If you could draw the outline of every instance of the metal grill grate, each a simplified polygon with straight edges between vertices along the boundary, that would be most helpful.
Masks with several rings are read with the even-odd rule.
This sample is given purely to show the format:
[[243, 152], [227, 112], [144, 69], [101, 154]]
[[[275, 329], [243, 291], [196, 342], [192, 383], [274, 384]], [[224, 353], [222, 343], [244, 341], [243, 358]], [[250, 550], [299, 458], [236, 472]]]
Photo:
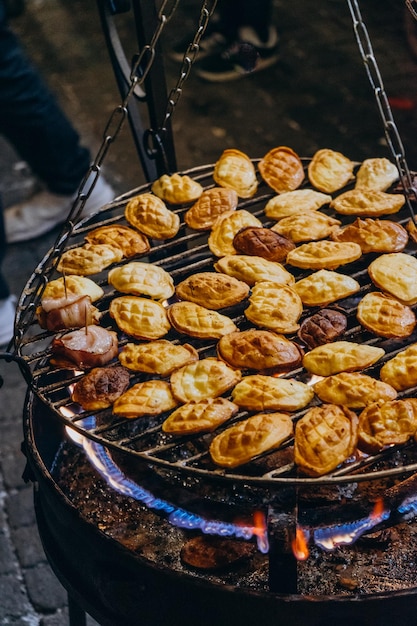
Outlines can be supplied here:
[[[323, 484], [366, 480], [391, 475], [413, 473], [417, 468], [417, 451], [414, 444], [388, 450], [376, 456], [364, 456], [352, 461], [331, 474], [318, 478], [299, 477], [285, 446], [279, 451], [273, 452], [238, 472], [216, 468], [209, 459], [208, 448], [214, 434], [195, 435], [181, 438], [162, 433], [161, 425], [167, 415], [149, 418], [125, 419], [116, 418], [109, 409], [97, 412], [93, 416], [71, 401], [69, 388], [83, 372], [50, 365], [50, 345], [54, 334], [41, 330], [36, 319], [36, 309], [40, 304], [43, 287], [47, 282], [59, 276], [54, 268], [61, 251], [84, 244], [84, 236], [94, 227], [111, 223], [125, 223], [124, 208], [130, 197], [150, 190], [150, 185], [145, 185], [122, 196], [95, 216], [81, 222], [67, 235], [63, 246], [59, 245], [50, 252], [35, 270], [22, 294], [18, 305], [17, 322], [17, 343], [19, 354], [31, 372], [31, 386], [35, 393], [57, 418], [80, 433], [112, 449], [122, 450], [156, 465], [187, 476], [210, 480], [236, 481], [267, 487], [282, 483]], [[213, 270], [214, 259], [207, 244], [207, 233], [198, 233], [185, 227], [182, 216], [189, 206], [176, 209], [181, 218], [181, 228], [175, 239], [162, 243], [156, 242], [143, 260], [158, 264], [171, 274], [175, 283], [194, 273]], [[363, 255], [362, 259], [339, 270], [343, 273], [350, 274], [361, 284], [361, 291], [357, 294], [334, 304], [348, 316], [348, 328], [343, 339], [383, 347], [386, 353], [381, 362], [366, 372], [377, 376], [381, 365], [405, 346], [417, 341], [417, 331], [406, 340], [382, 339], [364, 330], [356, 320], [357, 303], [363, 295], [373, 288], [367, 270], [371, 255]], [[251, 211], [267, 226], [273, 225], [265, 217], [263, 209], [267, 201], [275, 194], [261, 181], [256, 196], [248, 200], [240, 200], [238, 208]], [[103, 326], [117, 330], [107, 313], [109, 304], [116, 292], [107, 282], [106, 271], [90, 277], [104, 289], [105, 294], [99, 303], [95, 303], [103, 314]], [[207, 188], [213, 186], [212, 165], [185, 172]], [[187, 336], [185, 340], [195, 346], [201, 358], [216, 355], [216, 343], [197, 340]], [[226, 311], [241, 330], [250, 326], [243, 314], [245, 304]], [[299, 368], [284, 375], [308, 382], [310, 377], [304, 369]], [[288, 267], [297, 280], [311, 272]], [[399, 214], [398, 222], [405, 224], [411, 218], [404, 208]], [[184, 337], [171, 330], [167, 338], [177, 342], [185, 341]], [[131, 373], [131, 385], [146, 379], [146, 375]], [[120, 347], [132, 340], [118, 330]], [[232, 421], [242, 420], [248, 414], [242, 410]], [[416, 255], [415, 246], [410, 244], [406, 252]], [[263, 461], [267, 456], [272, 462], [272, 467]], [[411, 396], [417, 392], [411, 388], [406, 395]], [[311, 309], [304, 311], [303, 316], [315, 312]], [[297, 420], [304, 410], [292, 416]], [[303, 160], [306, 168], [309, 161]]]

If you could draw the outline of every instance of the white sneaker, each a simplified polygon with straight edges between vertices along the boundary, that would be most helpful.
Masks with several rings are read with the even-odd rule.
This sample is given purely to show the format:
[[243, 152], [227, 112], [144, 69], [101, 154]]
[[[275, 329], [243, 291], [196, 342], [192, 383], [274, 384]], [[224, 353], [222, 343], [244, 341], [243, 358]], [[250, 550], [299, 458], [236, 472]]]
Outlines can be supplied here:
[[[55, 194], [45, 190], [36, 193], [24, 202], [6, 208], [4, 214], [7, 243], [16, 243], [31, 240], [48, 232], [58, 225], [66, 221], [77, 194], [71, 196]], [[103, 179], [99, 177], [92, 192], [79, 217], [85, 217], [112, 201], [115, 197], [114, 189]]]
[[10, 342], [14, 335], [14, 323], [16, 307], [17, 297], [11, 294], [8, 298], [0, 300], [0, 346], [6, 346]]

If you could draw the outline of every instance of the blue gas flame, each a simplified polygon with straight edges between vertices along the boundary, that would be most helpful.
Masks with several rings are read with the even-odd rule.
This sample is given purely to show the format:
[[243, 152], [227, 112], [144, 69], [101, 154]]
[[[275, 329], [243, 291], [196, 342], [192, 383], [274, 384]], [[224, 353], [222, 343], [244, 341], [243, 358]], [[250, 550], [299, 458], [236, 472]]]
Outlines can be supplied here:
[[[167, 501], [159, 498], [130, 479], [123, 473], [113, 460], [104, 446], [85, 437], [77, 437], [78, 443], [83, 447], [91, 463], [109, 485], [120, 494], [131, 497], [147, 507], [167, 514], [169, 522], [174, 525], [186, 529], [197, 529], [206, 534], [217, 535], [224, 537], [235, 537], [241, 539], [249, 540], [255, 537], [257, 542], [258, 550], [263, 553], [268, 553], [269, 545], [266, 528], [261, 527], [228, 523], [218, 520], [210, 520], [175, 506]], [[83, 427], [88, 428], [94, 427], [94, 418], [83, 419]]]
[[[84, 449], [91, 463], [112, 488], [123, 495], [131, 497], [150, 508], [167, 514], [169, 522], [178, 527], [190, 530], [196, 529], [206, 534], [250, 540], [255, 536], [259, 551], [266, 554], [269, 550], [269, 546], [266, 525], [243, 525], [208, 519], [174, 505], [157, 497], [127, 477], [115, 463], [104, 446], [82, 436], [76, 436], [76, 440]], [[313, 529], [303, 528], [303, 532], [315, 545], [326, 551], [331, 551], [340, 546], [352, 544], [364, 534], [391, 517], [392, 511], [384, 509], [377, 513], [373, 512], [367, 517], [351, 522]], [[417, 515], [417, 496], [408, 497], [395, 509], [406, 521]], [[83, 428], [90, 429], [95, 426], [95, 417], [82, 420]]]

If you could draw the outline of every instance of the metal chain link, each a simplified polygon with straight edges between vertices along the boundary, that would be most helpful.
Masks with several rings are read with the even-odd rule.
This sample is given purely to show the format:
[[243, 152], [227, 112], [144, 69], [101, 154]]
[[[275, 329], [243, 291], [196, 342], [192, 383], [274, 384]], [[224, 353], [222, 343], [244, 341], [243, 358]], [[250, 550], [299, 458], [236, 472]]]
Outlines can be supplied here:
[[200, 40], [205, 32], [210, 19], [216, 7], [218, 0], [211, 0], [211, 2], [206, 0], [202, 3], [197, 29], [192, 40], [189, 44], [184, 54], [178, 78], [176, 85], [172, 88], [169, 94], [163, 120], [160, 127], [156, 129], [149, 129], [145, 134], [145, 141], [148, 145], [147, 150], [148, 155], [151, 156], [157, 149], [163, 155], [163, 138], [167, 131], [167, 125], [182, 94], [183, 85], [190, 73], [193, 64], [198, 54], [200, 47]]
[[[134, 57], [130, 77], [130, 85], [123, 102], [114, 109], [106, 125], [98, 152], [81, 184], [66, 223], [61, 231], [56, 247], [58, 253], [63, 243], [73, 228], [74, 224], [91, 194], [100, 174], [102, 164], [110, 146], [117, 138], [128, 115], [127, 105], [137, 86], [142, 86], [152, 66], [155, 57], [157, 44], [166, 25], [175, 13], [179, 0], [162, 0], [158, 13], [158, 21], [150, 42]], [[394, 120], [366, 27], [361, 15], [357, 0], [347, 0], [359, 49], [372, 86], [383, 123], [387, 141], [399, 170], [402, 184], [406, 193], [406, 199], [414, 221], [414, 212], [409, 202], [410, 194], [417, 202], [417, 192], [413, 185], [413, 180], [406, 161], [404, 147]], [[199, 50], [201, 38], [216, 7], [218, 0], [203, 0], [201, 7], [197, 30], [184, 55], [177, 82], [169, 94], [163, 122], [160, 129], [150, 129], [150, 133], [162, 135], [166, 131], [166, 127], [182, 94], [184, 83], [188, 77]], [[405, 0], [408, 8], [417, 20], [416, 0]]]
[[[165, 9], [170, 0], [164, 0], [158, 12], [158, 22], [149, 44], [146, 44], [136, 57], [135, 61], [133, 64], [130, 78], [132, 83], [142, 85], [144, 82], [150, 70], [154, 60], [156, 52], [156, 46], [165, 27], [173, 15], [178, 5], [179, 0], [172, 0], [172, 4], [166, 14]], [[143, 68], [143, 62], [147, 56], [147, 62]], [[130, 93], [129, 91], [128, 96], [129, 98]]]
[[[383, 122], [386, 139], [398, 169], [401, 183], [405, 193], [406, 201], [412, 219], [415, 225], [416, 221], [413, 207], [410, 201], [411, 195], [417, 204], [417, 191], [414, 186], [413, 179], [408, 166], [404, 148], [398, 129], [395, 123], [391, 108], [385, 90], [383, 82], [372, 47], [369, 35], [361, 14], [357, 0], [347, 0], [348, 5], [351, 13], [354, 30], [359, 49], [367, 72], [368, 78], [373, 89], [379, 112]], [[411, 0], [406, 0], [407, 4], [411, 6]]]
[[[178, 6], [179, 0], [163, 0], [158, 13], [158, 21], [150, 43], [145, 45], [134, 57], [131, 70], [129, 88], [121, 104], [117, 106], [111, 114], [103, 133], [102, 142], [94, 159], [79, 188], [78, 193], [67, 220], [60, 234], [56, 247], [57, 253], [61, 248], [63, 243], [74, 226], [74, 222], [80, 214], [93, 189], [100, 174], [102, 164], [110, 146], [117, 138], [128, 115], [127, 105], [137, 86], [142, 86], [152, 66], [156, 53], [156, 47], [163, 31]], [[160, 129], [155, 129], [151, 132], [163, 133], [166, 129], [166, 124], [172, 115], [182, 93], [183, 84], [188, 77], [199, 50], [199, 44], [217, 4], [217, 0], [203, 0], [196, 32], [184, 55], [177, 82], [169, 95], [162, 125]]]
[[[54, 268], [60, 259], [67, 240], [73, 230], [78, 218], [82, 211], [94, 188], [101, 171], [101, 167], [111, 144], [116, 140], [128, 115], [128, 103], [134, 92], [136, 87], [142, 85], [150, 70], [156, 54], [156, 46], [164, 29], [176, 10], [179, 0], [163, 0], [158, 13], [158, 21], [150, 42], [139, 53], [135, 55], [131, 70], [129, 88], [122, 102], [111, 113], [102, 135], [102, 142], [94, 159], [82, 181], [68, 216], [53, 246], [43, 262], [42, 274], [38, 276], [38, 289], [41, 294], [46, 284], [44, 277], [44, 272]], [[177, 82], [169, 95], [162, 127], [155, 132], [163, 131], [176, 106], [181, 95], [184, 82], [187, 78], [198, 53], [200, 41], [217, 4], [217, 0], [203, 0], [196, 32], [184, 55]], [[26, 311], [18, 311], [19, 322], [15, 338], [15, 348], [17, 352], [22, 340], [35, 315], [33, 307], [27, 307]]]
[[408, 9], [414, 18], [415, 19], [417, 20], [417, 2], [414, 0], [406, 0], [406, 5]]
[[162, 126], [163, 131], [169, 119], [172, 115], [175, 108], [182, 93], [182, 87], [189, 75], [193, 64], [198, 54], [200, 46], [200, 41], [206, 29], [210, 19], [217, 5], [217, 0], [211, 0], [211, 2], [204, 1], [202, 6], [197, 29], [192, 40], [188, 46], [183, 58], [182, 66], [179, 75], [177, 83], [170, 92], [164, 119]]

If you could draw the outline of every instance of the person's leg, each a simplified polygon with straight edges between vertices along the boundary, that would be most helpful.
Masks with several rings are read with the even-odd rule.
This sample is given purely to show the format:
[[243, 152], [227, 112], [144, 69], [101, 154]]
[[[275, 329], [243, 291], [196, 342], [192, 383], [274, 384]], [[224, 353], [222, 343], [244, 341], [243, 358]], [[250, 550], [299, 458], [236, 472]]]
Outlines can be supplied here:
[[242, 9], [242, 3], [238, 0], [219, 0], [217, 4], [217, 8], [219, 24], [221, 23], [222, 31], [226, 36], [229, 42], [234, 41], [237, 37], [239, 28], [241, 21], [240, 21]]
[[0, 131], [10, 142], [19, 154], [29, 165], [33, 172], [46, 186], [51, 192], [59, 194], [73, 194], [77, 189], [90, 164], [90, 155], [88, 149], [80, 145], [78, 134], [59, 107], [54, 97], [26, 56], [18, 39], [9, 27], [6, 19], [4, 2], [0, 2]]
[[273, 9], [271, 0], [258, 0], [255, 2], [252, 0], [242, 0], [241, 5], [241, 10], [239, 22], [239, 27], [251, 27], [262, 42], [267, 42], [270, 37], [272, 24]]
[[[59, 106], [54, 96], [26, 55], [19, 40], [9, 27], [6, 16], [4, 1], [0, 0], [0, 132], [5, 136], [42, 184], [43, 189], [24, 202], [5, 209], [5, 225], [7, 241], [11, 243], [29, 240], [46, 233], [67, 218], [81, 183], [90, 166], [90, 151], [81, 145], [79, 135]], [[83, 215], [94, 211], [114, 199], [114, 192], [104, 179], [100, 176], [83, 210]]]
[[10, 342], [13, 336], [14, 328], [14, 319], [15, 315], [16, 297], [10, 294], [10, 288], [2, 270], [2, 266], [6, 253], [6, 241], [2, 207], [0, 198], [0, 346], [3, 347]]

